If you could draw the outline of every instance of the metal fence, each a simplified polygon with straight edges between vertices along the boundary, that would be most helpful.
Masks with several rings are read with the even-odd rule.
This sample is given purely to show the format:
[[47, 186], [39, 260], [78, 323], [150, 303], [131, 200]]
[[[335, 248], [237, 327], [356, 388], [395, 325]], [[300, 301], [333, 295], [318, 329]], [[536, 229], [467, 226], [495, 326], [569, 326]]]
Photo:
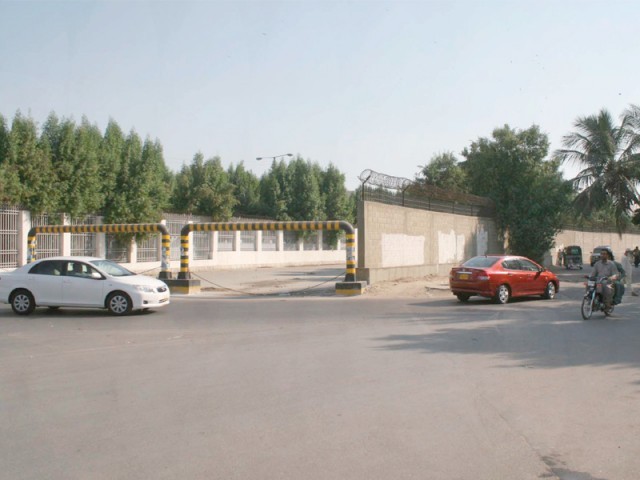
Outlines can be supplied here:
[[[97, 243], [96, 240], [96, 233], [84, 232], [86, 233], [74, 233], [70, 234], [71, 245], [70, 250], [71, 255], [76, 256], [95, 256]], [[95, 225], [101, 223], [101, 217], [94, 215], [76, 218], [72, 218], [70, 223], [73, 225]]]
[[[38, 258], [46, 258], [60, 255], [60, 238], [59, 234], [39, 234], [37, 238], [37, 254]], [[41, 226], [61, 223], [60, 219], [60, 215], [52, 214], [53, 215], [43, 214], [39, 215], [31, 215], [31, 228], [38, 226]]]
[[[166, 214], [165, 216], [167, 229], [169, 230], [171, 241], [170, 247], [171, 251], [171, 260], [179, 260], [181, 247], [180, 238], [180, 234], [182, 227], [190, 222], [197, 223], [203, 223], [212, 222], [211, 217], [182, 214]], [[211, 235], [207, 232], [191, 232], [194, 259], [200, 260], [210, 258], [211, 246]]]
[[110, 260], [118, 262], [128, 262], [128, 243], [122, 235], [106, 233], [105, 235], [106, 247], [105, 257]]
[[277, 251], [277, 231], [263, 231], [262, 234], [262, 246], [261, 244], [262, 251]]
[[283, 231], [283, 244], [284, 242], [283, 249], [285, 251], [298, 251], [298, 233], [294, 231]]
[[18, 247], [17, 243], [19, 214], [20, 210], [14, 207], [5, 207], [0, 209], [0, 268], [12, 268], [16, 266], [18, 261]]

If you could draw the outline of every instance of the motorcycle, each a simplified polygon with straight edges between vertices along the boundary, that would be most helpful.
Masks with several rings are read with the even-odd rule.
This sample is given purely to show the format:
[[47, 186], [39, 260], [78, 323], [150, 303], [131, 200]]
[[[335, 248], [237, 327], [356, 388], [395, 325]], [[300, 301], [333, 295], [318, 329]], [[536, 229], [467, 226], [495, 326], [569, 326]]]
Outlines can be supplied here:
[[591, 318], [593, 312], [602, 311], [607, 316], [611, 315], [614, 309], [613, 303], [607, 308], [604, 302], [603, 291], [606, 285], [611, 283], [607, 277], [602, 277], [596, 278], [587, 276], [586, 288], [586, 292], [583, 299], [581, 309], [581, 313], [584, 320], [587, 320]]

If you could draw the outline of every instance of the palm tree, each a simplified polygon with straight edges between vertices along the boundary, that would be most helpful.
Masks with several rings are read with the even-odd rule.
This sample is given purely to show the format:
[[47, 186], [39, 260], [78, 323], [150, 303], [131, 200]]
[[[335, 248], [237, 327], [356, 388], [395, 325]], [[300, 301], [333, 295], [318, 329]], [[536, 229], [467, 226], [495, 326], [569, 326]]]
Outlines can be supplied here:
[[615, 126], [610, 114], [604, 109], [596, 116], [579, 117], [574, 124], [576, 131], [563, 137], [563, 145], [567, 148], [555, 151], [555, 155], [560, 161], [575, 163], [583, 168], [572, 181], [575, 187], [579, 192], [574, 201], [575, 206], [586, 216], [597, 210], [609, 207], [613, 209], [617, 229], [620, 234], [631, 213], [640, 203], [638, 188], [640, 184], [640, 107], [632, 105], [622, 114], [620, 126]]

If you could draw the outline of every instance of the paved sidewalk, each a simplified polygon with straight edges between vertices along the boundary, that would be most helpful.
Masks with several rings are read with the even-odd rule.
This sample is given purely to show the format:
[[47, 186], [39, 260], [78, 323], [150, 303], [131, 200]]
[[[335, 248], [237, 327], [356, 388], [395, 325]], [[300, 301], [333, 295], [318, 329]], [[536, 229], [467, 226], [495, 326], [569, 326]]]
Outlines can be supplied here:
[[[335, 284], [345, 280], [345, 266], [341, 264], [331, 265], [283, 267], [268, 267], [253, 269], [227, 269], [191, 271], [192, 278], [201, 280], [201, 295], [226, 297], [233, 296], [247, 297], [258, 296], [335, 296]], [[438, 292], [449, 292], [448, 276], [428, 276], [427, 277], [409, 278], [377, 283], [367, 288], [365, 294], [399, 296], [413, 296]]]
[[319, 266], [267, 267], [252, 269], [227, 269], [191, 271], [192, 278], [201, 280], [201, 295], [220, 296], [302, 296], [335, 295], [335, 284], [344, 280], [345, 274], [345, 265], [321, 265]]

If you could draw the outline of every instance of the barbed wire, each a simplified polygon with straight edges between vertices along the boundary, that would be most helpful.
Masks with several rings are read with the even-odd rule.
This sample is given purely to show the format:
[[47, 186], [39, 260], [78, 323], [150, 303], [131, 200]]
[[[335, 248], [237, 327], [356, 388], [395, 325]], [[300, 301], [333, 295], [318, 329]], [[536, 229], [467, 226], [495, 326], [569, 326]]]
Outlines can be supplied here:
[[412, 185], [414, 182], [406, 178], [392, 176], [380, 173], [367, 169], [362, 172], [358, 178], [364, 183], [369, 185], [398, 190], [403, 190]]

